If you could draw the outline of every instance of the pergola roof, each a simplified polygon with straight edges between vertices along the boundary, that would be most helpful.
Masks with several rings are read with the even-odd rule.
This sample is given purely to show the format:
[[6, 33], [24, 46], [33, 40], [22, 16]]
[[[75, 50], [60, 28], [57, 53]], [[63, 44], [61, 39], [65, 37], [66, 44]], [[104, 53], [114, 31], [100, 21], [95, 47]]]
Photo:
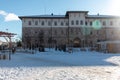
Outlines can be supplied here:
[[12, 36], [17, 35], [15, 33], [11, 33], [0, 31], [0, 37], [7, 36], [14, 37]]

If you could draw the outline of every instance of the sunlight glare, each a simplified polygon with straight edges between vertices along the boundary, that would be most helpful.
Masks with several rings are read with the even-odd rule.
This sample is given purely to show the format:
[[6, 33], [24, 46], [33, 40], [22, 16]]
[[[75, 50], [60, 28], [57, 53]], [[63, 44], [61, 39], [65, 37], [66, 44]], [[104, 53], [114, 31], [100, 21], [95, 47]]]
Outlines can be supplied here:
[[115, 15], [119, 15], [120, 17], [120, 0], [110, 0], [110, 4], [109, 9], [111, 13], [109, 14]]

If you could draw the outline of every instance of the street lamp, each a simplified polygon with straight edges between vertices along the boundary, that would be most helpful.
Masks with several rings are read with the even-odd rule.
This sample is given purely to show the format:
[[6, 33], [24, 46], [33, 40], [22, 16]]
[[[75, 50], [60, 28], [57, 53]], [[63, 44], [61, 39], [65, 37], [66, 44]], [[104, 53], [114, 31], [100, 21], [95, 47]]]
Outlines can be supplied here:
[[[10, 39], [10, 43], [8, 40], [8, 44], [9, 52], [9, 60], [11, 60], [11, 38]], [[8, 29], [6, 29], [6, 30], [8, 34]], [[9, 35], [6, 37], [10, 37]]]
[[[51, 40], [50, 38], [51, 42], [50, 40], [51, 44], [51, 49], [53, 46], [53, 40], [52, 29], [53, 19], [51, 19]], [[53, 16], [53, 12], [51, 15]]]

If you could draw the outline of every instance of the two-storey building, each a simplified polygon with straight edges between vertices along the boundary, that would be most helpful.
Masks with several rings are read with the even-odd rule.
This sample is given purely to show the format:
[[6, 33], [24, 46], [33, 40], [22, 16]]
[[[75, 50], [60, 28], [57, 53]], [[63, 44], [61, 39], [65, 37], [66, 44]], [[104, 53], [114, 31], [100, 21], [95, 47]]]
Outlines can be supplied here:
[[[22, 21], [22, 40], [25, 48], [26, 47], [38, 47], [42, 45], [42, 46], [49, 47], [53, 47], [63, 45], [75, 47], [95, 47], [99, 44], [102, 44], [103, 42], [112, 41], [119, 41], [120, 39], [120, 35], [119, 37], [120, 31], [120, 17], [116, 16], [104, 15], [98, 15], [100, 14], [94, 15], [90, 15], [89, 16], [88, 11], [67, 11], [65, 15], [53, 15], [55, 14], [48, 15], [44, 15], [26, 16], [19, 16], [19, 17]], [[100, 45], [103, 46], [106, 48], [107, 44], [105, 45]], [[101, 48], [103, 48], [102, 46]]]

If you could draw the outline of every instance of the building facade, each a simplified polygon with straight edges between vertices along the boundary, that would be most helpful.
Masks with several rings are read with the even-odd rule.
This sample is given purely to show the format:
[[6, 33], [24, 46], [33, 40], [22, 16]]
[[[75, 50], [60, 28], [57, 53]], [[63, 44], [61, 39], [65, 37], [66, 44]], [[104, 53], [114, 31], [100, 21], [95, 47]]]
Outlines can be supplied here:
[[119, 37], [120, 31], [120, 17], [116, 16], [104, 15], [98, 15], [100, 14], [94, 15], [90, 15], [89, 16], [88, 11], [67, 11], [65, 15], [55, 15], [53, 14], [49, 15], [45, 15], [27, 16], [19, 16], [19, 17], [22, 21], [22, 40], [25, 48], [26, 47], [38, 47], [42, 45], [42, 46], [49, 47], [53, 47], [63, 45], [75, 47], [94, 47], [98, 44], [97, 43], [105, 41], [116, 41], [120, 40], [120, 35]]

